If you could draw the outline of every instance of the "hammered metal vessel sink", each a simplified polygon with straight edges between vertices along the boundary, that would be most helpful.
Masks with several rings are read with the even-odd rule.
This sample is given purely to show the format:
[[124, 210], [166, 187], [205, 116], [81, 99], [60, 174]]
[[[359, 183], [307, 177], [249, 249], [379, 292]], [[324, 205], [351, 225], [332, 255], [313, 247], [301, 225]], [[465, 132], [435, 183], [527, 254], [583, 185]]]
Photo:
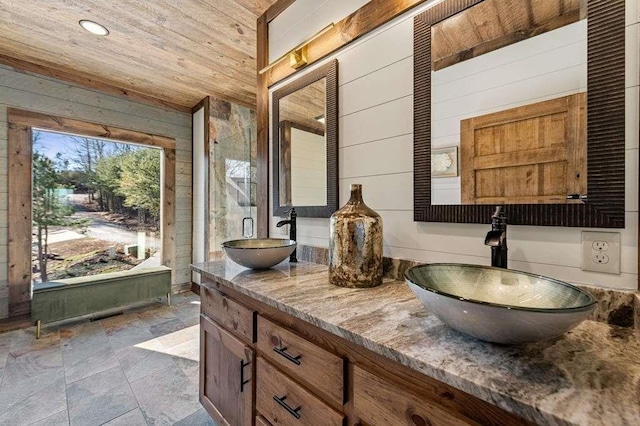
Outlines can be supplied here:
[[294, 240], [266, 238], [268, 239], [246, 239], [226, 241], [222, 245], [223, 250], [230, 259], [239, 264], [248, 268], [255, 269], [267, 269], [280, 263], [290, 256], [296, 248], [297, 243]]
[[454, 264], [431, 264], [412, 267], [405, 273], [405, 280], [413, 292], [425, 307], [451, 328], [481, 340], [504, 344], [516, 344], [546, 340], [561, 335], [575, 327], [593, 312], [597, 304], [595, 298], [589, 293], [562, 281], [518, 271], [476, 265]]

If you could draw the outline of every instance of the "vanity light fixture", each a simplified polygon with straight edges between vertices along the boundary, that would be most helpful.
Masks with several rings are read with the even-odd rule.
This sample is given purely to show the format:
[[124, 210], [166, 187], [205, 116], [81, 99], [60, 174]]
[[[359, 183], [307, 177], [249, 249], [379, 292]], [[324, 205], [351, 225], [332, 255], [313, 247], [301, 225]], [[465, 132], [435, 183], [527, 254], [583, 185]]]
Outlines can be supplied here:
[[290, 66], [295, 69], [302, 67], [308, 63], [307, 54], [307, 48], [308, 44], [322, 35], [334, 27], [335, 23], [331, 23], [315, 34], [305, 40], [290, 51], [286, 53], [264, 68], [259, 70], [259, 74], [263, 74], [275, 66], [288, 57]]
[[83, 20], [85, 19], [79, 21], [79, 25], [84, 29], [89, 32], [95, 35], [104, 36], [109, 35], [109, 30], [104, 26], [96, 22], [89, 20]]
[[314, 117], [314, 119], [322, 124], [325, 124], [325, 115], [320, 115], [316, 117]]

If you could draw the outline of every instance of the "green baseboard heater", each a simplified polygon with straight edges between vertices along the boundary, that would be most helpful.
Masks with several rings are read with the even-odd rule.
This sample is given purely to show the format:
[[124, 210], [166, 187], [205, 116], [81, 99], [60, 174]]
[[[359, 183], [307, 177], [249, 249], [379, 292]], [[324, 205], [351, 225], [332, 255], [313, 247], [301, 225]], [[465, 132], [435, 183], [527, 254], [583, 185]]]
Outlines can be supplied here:
[[156, 298], [167, 297], [167, 304], [170, 305], [171, 283], [171, 269], [164, 266], [143, 269], [123, 271], [83, 277], [79, 277], [48, 282], [38, 283], [34, 285], [31, 309], [31, 316], [37, 325], [36, 334], [40, 338], [41, 324], [79, 317], [130, 305]]

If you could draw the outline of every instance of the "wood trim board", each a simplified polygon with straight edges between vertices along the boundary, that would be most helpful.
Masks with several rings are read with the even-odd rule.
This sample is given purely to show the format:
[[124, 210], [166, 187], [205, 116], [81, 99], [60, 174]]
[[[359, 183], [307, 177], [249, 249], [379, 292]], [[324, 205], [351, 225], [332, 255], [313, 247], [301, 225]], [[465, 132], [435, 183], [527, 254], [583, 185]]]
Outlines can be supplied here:
[[[266, 75], [256, 72], [257, 80], [257, 104], [256, 108], [257, 134], [257, 194], [256, 198], [257, 208], [256, 228], [258, 238], [266, 238], [269, 234], [269, 154], [269, 98], [268, 85]], [[266, 13], [258, 18], [257, 23], [257, 71], [268, 65], [269, 50], [268, 48], [269, 42], [268, 38], [269, 31], [267, 15]]]
[[98, 90], [103, 93], [125, 97], [133, 101], [149, 104], [184, 112], [189, 112], [190, 108], [157, 98], [143, 93], [121, 88], [112, 84], [98, 80], [94, 78], [88, 78], [73, 72], [73, 70], [63, 70], [59, 65], [52, 65], [48, 66], [33, 63], [1, 54], [0, 55], [0, 63], [9, 66], [17, 71], [29, 72], [54, 78]]
[[175, 201], [176, 197], [175, 182], [176, 178], [175, 139], [168, 137], [68, 118], [18, 109], [9, 108], [7, 113], [8, 129], [8, 162], [9, 166], [8, 187], [8, 276], [9, 298], [9, 318], [30, 314], [31, 291], [32, 191], [32, 129], [36, 128], [51, 131], [113, 140], [163, 149], [162, 169], [161, 220], [162, 264], [173, 268], [176, 256], [175, 249]]
[[277, 0], [265, 13], [267, 24], [273, 20], [280, 14], [295, 2], [295, 0]]

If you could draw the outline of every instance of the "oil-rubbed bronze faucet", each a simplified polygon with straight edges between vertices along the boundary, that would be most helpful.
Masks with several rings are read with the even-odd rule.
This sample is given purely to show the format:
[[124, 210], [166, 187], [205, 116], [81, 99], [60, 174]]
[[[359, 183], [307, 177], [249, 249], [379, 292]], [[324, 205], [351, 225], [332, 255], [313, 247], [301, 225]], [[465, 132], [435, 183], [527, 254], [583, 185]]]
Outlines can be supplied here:
[[485, 245], [490, 246], [492, 251], [491, 260], [491, 266], [507, 269], [507, 219], [503, 211], [501, 206], [497, 206], [495, 211], [491, 218], [491, 231], [488, 232], [485, 239]]
[[[297, 241], [297, 224], [296, 226], [297, 218], [297, 214], [295, 208], [291, 208], [290, 213], [289, 219], [279, 221], [275, 226], [279, 228], [285, 225], [290, 225], [290, 234], [289, 239], [293, 241]], [[290, 262], [295, 263], [297, 262], [297, 249], [292, 252], [290, 256]]]

